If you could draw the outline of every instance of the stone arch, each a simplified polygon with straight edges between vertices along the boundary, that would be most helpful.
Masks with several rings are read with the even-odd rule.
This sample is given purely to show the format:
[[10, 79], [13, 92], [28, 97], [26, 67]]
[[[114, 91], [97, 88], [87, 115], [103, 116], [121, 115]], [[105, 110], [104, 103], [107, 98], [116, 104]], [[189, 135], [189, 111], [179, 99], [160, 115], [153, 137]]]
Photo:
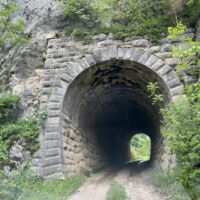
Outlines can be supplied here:
[[[118, 90], [123, 93], [126, 102], [119, 102], [115, 104], [108, 115], [111, 116], [113, 112], [119, 105], [126, 109], [131, 109], [131, 112], [140, 115], [138, 123], [141, 123], [141, 120], [147, 120], [145, 127], [149, 130], [141, 130], [142, 126], [134, 128], [140, 131], [146, 131], [151, 138], [156, 137], [158, 139], [153, 139], [152, 158], [153, 163], [161, 163], [164, 148], [161, 144], [163, 139], [159, 134], [159, 125], [154, 125], [159, 122], [158, 110], [163, 105], [150, 106], [150, 102], [147, 98], [145, 87], [149, 81], [158, 81], [161, 91], [164, 96], [164, 105], [174, 99], [181, 89], [182, 85], [175, 71], [168, 65], [160, 59], [149, 53], [136, 48], [121, 48], [113, 45], [95, 51], [91, 54], [89, 54], [82, 58], [77, 59], [73, 62], [67, 62], [63, 64], [54, 82], [47, 109], [49, 114], [46, 124], [45, 132], [42, 141], [41, 151], [42, 151], [40, 173], [46, 176], [53, 174], [73, 173], [77, 173], [85, 169], [90, 169], [100, 164], [105, 157], [103, 155], [110, 151], [99, 152], [100, 148], [105, 148], [106, 144], [98, 149], [97, 146], [101, 139], [98, 140], [94, 137], [99, 137], [99, 132], [95, 136], [91, 134], [93, 126], [88, 127], [92, 129], [87, 132], [88, 126], [87, 121], [92, 124], [100, 120], [101, 124], [107, 121], [102, 119], [105, 113], [101, 114], [102, 107], [93, 103], [91, 108], [87, 106], [81, 109], [81, 101], [87, 94], [87, 88], [81, 90], [77, 88], [86, 81], [86, 85], [96, 84], [97, 89], [98, 89], [98, 78], [102, 78], [111, 68], [113, 69], [116, 67], [123, 72], [119, 79], [113, 80], [119, 86]], [[128, 96], [133, 92], [133, 87], [139, 87], [143, 88], [138, 92], [145, 92], [140, 96], [131, 96], [131, 102], [137, 101], [137, 97], [142, 97], [142, 101], [147, 102], [142, 105], [138, 105], [132, 108], [130, 105]], [[88, 115], [87, 110], [94, 108], [100, 112], [93, 113], [85, 122], [84, 118]], [[128, 142], [125, 137], [130, 138], [128, 132], [139, 131], [137, 130], [126, 130], [127, 134], [123, 136], [118, 135], [122, 141]], [[121, 96], [114, 95], [111, 97], [105, 93], [105, 95], [109, 103], [112, 103], [114, 99]], [[128, 160], [123, 152], [122, 159], [119, 159], [119, 164]], [[115, 115], [124, 114], [122, 110]], [[131, 119], [136, 118], [135, 114], [132, 114]], [[125, 149], [127, 145], [122, 143], [121, 145]], [[100, 104], [105, 104], [106, 102], [101, 101]], [[112, 92], [112, 88], [106, 92]], [[153, 135], [153, 132], [156, 132], [157, 136]], [[100, 91], [96, 98], [102, 93]], [[108, 84], [112, 84], [109, 79]], [[110, 123], [114, 123], [111, 119]], [[112, 133], [110, 139], [113, 138]], [[122, 85], [126, 86], [123, 89]], [[80, 118], [84, 119], [81, 122]], [[109, 108], [105, 106], [104, 109]], [[134, 81], [134, 75], [136, 78]], [[95, 83], [95, 77], [97, 82]], [[130, 106], [125, 106], [127, 104]]]

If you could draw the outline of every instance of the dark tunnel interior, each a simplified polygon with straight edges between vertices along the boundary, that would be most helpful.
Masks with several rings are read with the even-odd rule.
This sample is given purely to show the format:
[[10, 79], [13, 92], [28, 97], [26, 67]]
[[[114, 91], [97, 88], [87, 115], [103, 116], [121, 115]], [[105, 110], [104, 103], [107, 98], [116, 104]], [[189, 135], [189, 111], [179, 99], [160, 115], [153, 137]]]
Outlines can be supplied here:
[[[168, 90], [160, 77], [151, 70], [146, 67], [139, 64], [128, 61], [114, 60], [113, 61], [105, 62], [91, 67], [80, 74], [70, 85], [66, 94], [63, 106], [63, 112], [68, 116], [75, 126], [79, 128], [81, 133], [89, 138], [93, 138], [89, 143], [94, 143], [93, 151], [97, 153], [102, 163], [107, 166], [115, 166], [122, 165], [130, 161], [130, 141], [134, 134], [143, 133], [149, 136], [152, 142], [151, 151], [150, 162], [155, 163], [158, 159], [159, 155], [162, 150], [162, 138], [159, 131], [160, 129], [160, 119], [159, 108], [168, 102], [169, 96]], [[158, 82], [160, 90], [164, 97], [164, 101], [165, 102], [153, 105], [147, 90], [147, 86], [149, 82]]]

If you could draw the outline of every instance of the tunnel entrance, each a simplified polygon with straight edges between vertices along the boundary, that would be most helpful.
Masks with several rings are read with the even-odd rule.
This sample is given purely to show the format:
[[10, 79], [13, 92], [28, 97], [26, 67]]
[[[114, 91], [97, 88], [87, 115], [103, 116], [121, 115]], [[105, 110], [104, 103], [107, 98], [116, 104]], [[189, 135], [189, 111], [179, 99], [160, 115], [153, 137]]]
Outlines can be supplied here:
[[130, 144], [130, 161], [140, 160], [143, 161], [147, 161], [151, 159], [151, 140], [149, 136], [145, 134], [141, 133], [137, 133], [139, 134], [135, 134], [131, 139]]
[[[79, 170], [90, 169], [98, 166], [107, 167], [112, 167], [122, 165], [130, 161], [130, 141], [133, 135], [137, 133], [144, 133], [150, 137], [151, 141], [151, 152], [150, 161], [153, 165], [158, 162], [162, 152], [163, 152], [162, 137], [160, 133], [160, 115], [159, 110], [163, 105], [169, 101], [169, 91], [161, 78], [152, 70], [136, 62], [121, 60], [109, 60], [92, 66], [79, 74], [69, 86], [65, 96], [62, 111], [64, 127], [63, 132], [65, 143], [66, 143], [64, 156], [64, 160], [67, 170], [73, 171], [75, 165]], [[153, 105], [147, 90], [147, 86], [149, 82], [157, 82], [164, 97], [164, 102]]]

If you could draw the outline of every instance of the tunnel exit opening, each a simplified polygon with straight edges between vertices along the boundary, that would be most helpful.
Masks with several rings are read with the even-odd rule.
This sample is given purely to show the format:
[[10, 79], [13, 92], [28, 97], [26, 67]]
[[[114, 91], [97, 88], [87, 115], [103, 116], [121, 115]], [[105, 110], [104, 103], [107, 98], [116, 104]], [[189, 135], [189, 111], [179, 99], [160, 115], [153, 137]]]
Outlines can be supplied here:
[[149, 161], [151, 158], [151, 140], [149, 136], [143, 133], [137, 133], [139, 134], [135, 134], [131, 139], [130, 144], [130, 161], [134, 161], [138, 160], [145, 161]]

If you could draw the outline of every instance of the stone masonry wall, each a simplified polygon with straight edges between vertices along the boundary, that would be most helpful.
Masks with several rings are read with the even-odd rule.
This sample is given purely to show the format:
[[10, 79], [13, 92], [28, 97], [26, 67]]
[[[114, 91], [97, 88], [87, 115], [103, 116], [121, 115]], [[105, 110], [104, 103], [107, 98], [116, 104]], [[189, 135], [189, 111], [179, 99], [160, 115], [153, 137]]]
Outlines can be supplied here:
[[[94, 37], [93, 41], [89, 44], [87, 44], [83, 41], [77, 41], [70, 37], [66, 37], [61, 32], [58, 39], [56, 31], [48, 34], [48, 40], [45, 65], [44, 80], [41, 99], [40, 100], [40, 109], [47, 110], [48, 114], [45, 131], [40, 154], [43, 154], [50, 151], [52, 152], [57, 149], [61, 152], [63, 151], [63, 144], [60, 143], [60, 139], [63, 135], [52, 130], [59, 130], [60, 117], [63, 99], [67, 88], [72, 80], [83, 70], [96, 62], [93, 58], [97, 55], [92, 53], [99, 51], [104, 52], [104, 48], [110, 49], [111, 55], [115, 53], [117, 47], [126, 50], [126, 49], [137, 48], [137, 50], [151, 53], [146, 59], [152, 54], [161, 59], [156, 64], [154, 63], [156, 59], [148, 60], [153, 67], [153, 62], [156, 70], [157, 69], [166, 82], [169, 79], [168, 83], [172, 96], [176, 96], [182, 87], [178, 78], [173, 70], [173, 69], [179, 60], [176, 58], [172, 58], [170, 51], [172, 44], [168, 39], [163, 39], [160, 46], [155, 46], [149, 43], [148, 40], [140, 38], [139, 39], [129, 38], [125, 41], [120, 41], [114, 40], [112, 34], [107, 36], [103, 34]], [[43, 157], [44, 161], [40, 161], [40, 163], [47, 163], [42, 168], [42, 175], [48, 175], [55, 174], [55, 172], [59, 175], [61, 171], [60, 170], [65, 162], [63, 156], [64, 155], [57, 155], [49, 160], [49, 156]], [[77, 165], [76, 169], [80, 168], [79, 162], [74, 161], [72, 165]], [[70, 151], [65, 153], [67, 157], [67, 154], [73, 154], [74, 148]], [[77, 141], [79, 131], [74, 128], [70, 131], [75, 131], [77, 134]], [[127, 54], [127, 58], [132, 55]], [[65, 137], [66, 144], [68, 143]], [[166, 66], [163, 69], [162, 66]], [[66, 130], [65, 134], [67, 134]], [[65, 142], [64, 146], [66, 146]]]

